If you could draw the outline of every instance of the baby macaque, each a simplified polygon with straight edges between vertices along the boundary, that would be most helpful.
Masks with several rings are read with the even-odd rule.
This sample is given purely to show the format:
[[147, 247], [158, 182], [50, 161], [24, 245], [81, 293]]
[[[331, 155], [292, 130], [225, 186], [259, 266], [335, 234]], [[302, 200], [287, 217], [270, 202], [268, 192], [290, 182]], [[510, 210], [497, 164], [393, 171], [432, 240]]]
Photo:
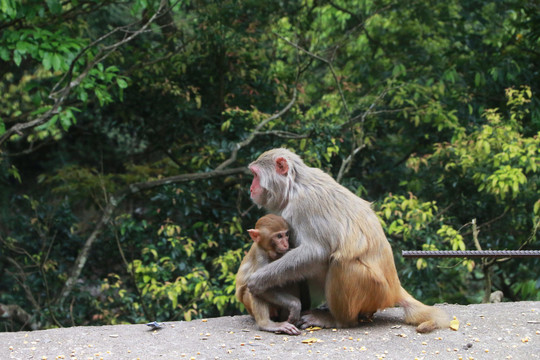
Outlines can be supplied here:
[[[267, 264], [279, 258], [289, 250], [289, 228], [287, 222], [280, 216], [269, 214], [260, 218], [257, 222], [255, 228], [248, 231], [254, 242], [242, 262], [236, 276], [236, 298], [243, 303], [250, 314], [254, 317], [257, 324], [261, 330], [272, 332], [279, 332], [294, 335], [299, 335], [300, 331], [294, 324], [299, 320], [302, 307], [301, 297], [308, 296], [309, 292], [298, 284], [294, 284], [276, 288], [272, 288], [257, 296], [253, 295], [247, 287], [248, 278], [255, 272]], [[286, 321], [276, 322], [271, 319], [276, 316], [279, 318], [283, 311], [287, 312]]]

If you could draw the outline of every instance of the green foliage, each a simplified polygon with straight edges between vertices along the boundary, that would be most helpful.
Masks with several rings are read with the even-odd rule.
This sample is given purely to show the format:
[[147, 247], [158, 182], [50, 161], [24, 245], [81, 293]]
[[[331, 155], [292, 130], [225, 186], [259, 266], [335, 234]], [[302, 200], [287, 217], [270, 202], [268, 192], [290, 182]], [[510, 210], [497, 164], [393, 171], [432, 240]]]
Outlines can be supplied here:
[[[234, 300], [234, 276], [241, 260], [243, 253], [242, 248], [226, 251], [216, 257], [208, 258], [217, 250], [218, 244], [212, 235], [211, 225], [200, 222], [193, 224], [192, 228], [187, 230], [167, 219], [159, 228], [154, 236], [155, 240], [151, 242], [144, 241], [140, 251], [140, 258], [134, 259], [125, 264], [131, 277], [130, 281], [136, 289], [136, 293], [132, 292], [119, 274], [110, 273], [104, 280], [101, 287], [103, 292], [107, 297], [106, 303], [95, 303], [96, 311], [101, 312], [100, 318], [112, 323], [127, 323], [144, 321], [144, 319], [157, 319], [161, 321], [178, 317], [188, 321], [195, 317], [222, 315], [239, 307]], [[138, 222], [125, 215], [115, 220], [118, 229], [117, 240], [120, 248], [129, 244], [140, 245], [132, 239], [141, 237], [140, 233], [147, 233], [152, 236], [149, 225], [145, 222]], [[215, 229], [220, 236], [232, 237], [241, 236], [241, 226], [236, 218], [232, 218], [228, 226], [224, 224]], [[198, 241], [189, 235], [201, 231], [208, 235], [204, 242]], [[110, 307], [118, 307], [124, 310], [110, 314]]]
[[[458, 171], [472, 178], [478, 186], [478, 191], [494, 196], [498, 201], [502, 201], [510, 197], [514, 199], [518, 196], [528, 195], [526, 189], [537, 190], [533, 183], [527, 186], [528, 181], [527, 176], [532, 177], [533, 182], [538, 180], [538, 165], [540, 161], [539, 148], [540, 140], [537, 134], [532, 137], [527, 137], [522, 134], [522, 122], [529, 110], [521, 108], [530, 102], [531, 91], [528, 86], [519, 91], [512, 89], [507, 90], [508, 99], [507, 104], [510, 110], [509, 119], [502, 119], [500, 112], [496, 109], [489, 109], [483, 114], [487, 123], [469, 132], [464, 127], [455, 133], [452, 143], [437, 144], [438, 148], [432, 157], [434, 161], [445, 161], [445, 171]], [[419, 160], [410, 159], [414, 162]], [[427, 156], [427, 160], [432, 158]]]
[[[434, 202], [420, 203], [418, 199], [412, 194], [408, 198], [401, 196], [395, 196], [391, 195], [385, 198], [380, 207], [379, 211], [383, 219], [382, 222], [387, 234], [394, 236], [400, 236], [406, 241], [410, 239], [413, 233], [421, 230], [428, 223], [434, 220], [435, 214], [438, 209]], [[387, 225], [388, 220], [391, 220], [391, 224]]]
[[[452, 221], [444, 215], [434, 201], [422, 202], [410, 192], [408, 197], [389, 194], [380, 204], [376, 204], [376, 210], [385, 231], [388, 236], [397, 255], [403, 250], [429, 250], [429, 251], [450, 249], [455, 250], [466, 250], [466, 245], [460, 231], [451, 226]], [[402, 280], [407, 288], [412, 276], [413, 285], [417, 288], [418, 280], [442, 270], [437, 269], [451, 267], [455, 270], [461, 270], [460, 274], [451, 281], [452, 285], [458, 287], [466, 283], [468, 277], [475, 267], [475, 262], [471, 260], [464, 260], [456, 264], [454, 260], [439, 260], [435, 261], [419, 258], [416, 262], [416, 269], [409, 267], [401, 271], [407, 277]], [[450, 296], [444, 292], [442, 296], [440, 289], [423, 285], [423, 289], [416, 288], [417, 292], [421, 290], [422, 298], [426, 298], [432, 301], [440, 301], [441, 297]], [[448, 283], [450, 282], [446, 276], [439, 275], [437, 283], [438, 287], [449, 289]], [[462, 298], [463, 294], [450, 295], [462, 302], [467, 300]], [[405, 266], [404, 260], [398, 257], [398, 268]]]
[[[481, 246], [494, 249], [516, 249], [536, 243], [536, 234], [540, 222], [538, 198], [539, 170], [539, 133], [528, 136], [524, 133], [532, 93], [528, 85], [518, 89], [506, 89], [508, 114], [504, 115], [497, 109], [487, 109], [483, 115], [484, 123], [473, 126], [457, 128], [450, 142], [434, 143], [434, 152], [421, 157], [410, 157], [407, 165], [419, 174], [430, 171], [430, 177], [437, 179], [434, 186], [437, 192], [460, 190], [459, 198], [449, 199], [451, 206], [467, 207], [472, 211], [462, 211], [461, 215], [469, 213], [472, 219], [475, 213], [485, 219], [495, 218], [497, 220], [509, 213], [514, 215], [504, 221], [498, 226], [489, 226], [482, 234]], [[517, 285], [508, 279], [498, 286], [527, 299], [537, 298], [538, 287], [530, 287], [537, 280], [522, 281], [513, 272], [509, 277], [516, 276], [515, 281], [523, 285]], [[465, 239], [458, 231], [445, 225], [436, 232], [443, 239], [448, 239], [452, 250], [464, 250], [468, 247]], [[532, 268], [523, 267], [521, 275], [528, 279], [535, 279], [537, 275]], [[476, 185], [469, 189], [457, 188], [457, 183]], [[462, 263], [472, 271], [474, 263], [470, 261]], [[507, 269], [506, 265], [501, 265], [502, 269]]]
[[[13, 82], [14, 87], [10, 87], [0, 101], [3, 109], [0, 113], [0, 136], [5, 132], [5, 125], [2, 119], [19, 116], [28, 110], [33, 117], [52, 109], [48, 98], [55, 99], [64, 96], [57, 93], [63, 86], [74, 86], [69, 82], [80, 83], [75, 89], [75, 98], [83, 103], [88, 101], [90, 90], [101, 106], [113, 101], [116, 95], [121, 101], [124, 90], [128, 85], [126, 76], [118, 74], [119, 68], [115, 65], [106, 67], [100, 62], [94, 67], [88, 67], [98, 52], [97, 48], [89, 48], [90, 39], [82, 35], [88, 25], [84, 22], [76, 21], [65, 23], [61, 18], [70, 14], [81, 17], [84, 6], [77, 1], [69, 2], [62, 5], [58, 0], [47, 1], [48, 11], [43, 7], [43, 1], [28, 1], [23, 5], [19, 3], [3, 2], [0, 14], [0, 23], [5, 23], [10, 31], [3, 31], [0, 36], [0, 58], [6, 66], [2, 73], [8, 83], [20, 79], [19, 83]], [[48, 122], [36, 128], [36, 135], [40, 141], [49, 136], [58, 140], [62, 133], [61, 129], [65, 131], [77, 121], [72, 111], [80, 111], [77, 106], [66, 106], [53, 115]], [[18, 91], [23, 91], [26, 95], [13, 106], [11, 96], [17, 96]], [[118, 94], [111, 90], [112, 86], [118, 86]], [[34, 136], [29, 136], [28, 141], [35, 141]]]
[[[470, 1], [390, 2], [378, 0], [291, 1], [219, 0], [163, 2], [157, 0], [115, 1], [2, 0], [0, 8], [0, 270], [5, 274], [0, 285], [0, 303], [16, 303], [32, 314], [40, 327], [171, 320], [236, 314], [243, 310], [234, 298], [234, 277], [249, 240], [245, 233], [262, 213], [249, 200], [250, 177], [241, 172], [227, 176], [171, 182], [142, 191], [139, 184], [212, 171], [232, 155], [236, 157], [226, 168], [245, 166], [268, 148], [286, 146], [296, 150], [309, 165], [322, 168], [354, 192], [372, 202], [392, 244], [401, 281], [413, 295], [426, 302], [475, 302], [483, 299], [484, 262], [458, 259], [411, 261], [400, 256], [401, 250], [476, 249], [472, 220], [478, 227], [478, 243], [485, 249], [539, 248], [540, 86], [537, 67], [540, 44], [539, 7], [527, 1]], [[501, 289], [509, 300], [539, 299], [538, 259], [497, 262], [492, 268], [494, 289]], [[62, 299], [62, 288], [73, 272], [75, 260], [98, 229], [82, 272], [69, 295]], [[289, 111], [257, 127], [292, 101]], [[113, 205], [115, 211], [100, 229], [100, 220]], [[18, 330], [23, 324], [5, 322], [4, 330]], [[152, 18], [162, 3], [174, 6]]]
[[[25, 195], [12, 197], [9, 205], [16, 216], [3, 216], [3, 225], [12, 230], [8, 235], [0, 238], [0, 253], [2, 260], [2, 270], [7, 275], [1, 286], [7, 286], [11, 289], [8, 293], [2, 292], [2, 302], [14, 302], [33, 313], [35, 322], [52, 326], [58, 326], [62, 322], [67, 322], [67, 308], [52, 305], [57, 294], [55, 290], [60, 288], [65, 281], [70, 265], [76, 255], [78, 249], [82, 244], [82, 240], [78, 233], [79, 229], [74, 226], [78, 220], [67, 202], [50, 203], [44, 202], [42, 198], [33, 198]], [[75, 303], [72, 309], [75, 313], [86, 311], [82, 303]], [[87, 297], [85, 289], [76, 295], [82, 300]], [[90, 280], [85, 287], [92, 286]], [[23, 298], [20, 293], [27, 293]]]

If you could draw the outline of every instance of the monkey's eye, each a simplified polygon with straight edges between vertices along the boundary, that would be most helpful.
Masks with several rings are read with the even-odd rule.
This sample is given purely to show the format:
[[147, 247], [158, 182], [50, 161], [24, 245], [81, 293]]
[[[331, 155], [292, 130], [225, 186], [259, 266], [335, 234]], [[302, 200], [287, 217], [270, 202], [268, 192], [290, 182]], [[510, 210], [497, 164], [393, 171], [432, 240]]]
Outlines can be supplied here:
[[285, 236], [289, 237], [290, 235], [289, 231], [288, 230], [285, 234]]
[[280, 239], [283, 237], [282, 233], [278, 233], [277, 237]]

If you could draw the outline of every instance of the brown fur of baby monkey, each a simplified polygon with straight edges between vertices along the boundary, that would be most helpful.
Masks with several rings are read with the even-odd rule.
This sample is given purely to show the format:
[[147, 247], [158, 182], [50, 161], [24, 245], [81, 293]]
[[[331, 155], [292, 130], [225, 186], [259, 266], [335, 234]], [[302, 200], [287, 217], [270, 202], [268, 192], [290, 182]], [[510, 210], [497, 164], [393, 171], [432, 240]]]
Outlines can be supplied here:
[[[247, 288], [247, 281], [254, 272], [285, 254], [289, 249], [289, 227], [286, 221], [280, 216], [269, 214], [260, 218], [257, 222], [255, 228], [248, 231], [253, 241], [251, 248], [242, 261], [236, 277], [236, 298], [243, 303], [250, 314], [254, 317], [257, 324], [261, 330], [273, 332], [280, 332], [292, 335], [299, 335], [300, 331], [294, 324], [299, 321], [302, 308], [302, 299], [309, 295], [307, 288], [294, 283], [270, 289], [255, 297]], [[284, 310], [286, 321], [272, 321], [273, 316], [280, 317], [280, 310]]]
[[397, 304], [404, 308], [406, 322], [417, 325], [417, 332], [429, 332], [435, 329], [449, 327], [449, 316], [441, 309], [423, 304], [412, 297], [400, 284], [394, 262], [392, 250], [379, 221], [370, 204], [339, 184], [330, 176], [319, 169], [307, 166], [300, 157], [289, 150], [282, 148], [267, 151], [248, 166], [254, 176], [250, 190], [252, 199], [256, 204], [282, 216], [291, 226], [293, 238], [297, 246], [286, 253], [280, 258], [256, 271], [248, 280], [249, 291], [254, 295], [263, 293], [268, 289], [304, 279], [312, 279], [314, 284], [321, 284], [329, 311], [315, 310], [301, 318], [301, 327], [317, 326], [326, 327], [351, 327], [357, 325], [359, 315], [370, 315], [377, 311]]

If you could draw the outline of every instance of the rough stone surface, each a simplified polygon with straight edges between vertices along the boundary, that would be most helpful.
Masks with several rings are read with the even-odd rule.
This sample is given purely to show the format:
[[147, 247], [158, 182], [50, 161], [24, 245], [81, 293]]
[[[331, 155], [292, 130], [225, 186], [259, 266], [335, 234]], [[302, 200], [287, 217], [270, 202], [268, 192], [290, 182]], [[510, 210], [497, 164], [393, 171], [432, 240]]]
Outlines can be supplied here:
[[413, 326], [403, 324], [403, 309], [395, 308], [376, 313], [374, 321], [352, 329], [326, 329], [304, 333], [299, 336], [290, 336], [259, 331], [249, 316], [222, 317], [188, 322], [167, 322], [161, 330], [153, 331], [143, 324], [91, 327], [75, 327], [28, 332], [0, 333], [0, 359], [77, 359], [81, 360], [122, 359], [323, 359], [518, 359], [540, 359], [540, 302], [517, 302], [509, 303], [462, 305], [441, 305], [449, 314], [459, 320], [459, 330], [443, 329], [427, 334], [417, 334]]

